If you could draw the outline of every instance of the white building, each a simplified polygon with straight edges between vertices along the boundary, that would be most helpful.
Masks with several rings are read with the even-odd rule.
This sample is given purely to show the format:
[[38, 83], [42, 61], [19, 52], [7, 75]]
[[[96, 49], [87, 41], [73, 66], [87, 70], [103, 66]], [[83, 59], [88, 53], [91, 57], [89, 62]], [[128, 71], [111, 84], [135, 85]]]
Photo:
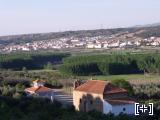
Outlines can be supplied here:
[[125, 42], [121, 42], [123, 43], [120, 43], [119, 47], [124, 47], [128, 44]]
[[22, 47], [22, 50], [25, 51], [29, 51], [31, 50], [27, 47]]
[[91, 48], [89, 49], [94, 48], [94, 44], [92, 43], [93, 44], [90, 43], [88, 44], [87, 44], [86, 48]]
[[141, 44], [141, 42], [139, 41], [135, 41], [135, 43], [133, 43], [137, 46], [140, 46]]
[[108, 43], [104, 43], [103, 46], [103, 48], [108, 48]]
[[102, 44], [100, 43], [96, 44], [95, 43], [94, 48], [100, 49], [101, 47], [102, 49]]
[[113, 41], [110, 43], [109, 43], [108, 47], [113, 48], [119, 47], [119, 42], [120, 44], [119, 40], [117, 41]]
[[25, 91], [28, 95], [35, 95], [39, 97], [48, 98], [52, 100], [53, 100], [54, 91], [50, 88], [44, 86], [45, 82], [46, 81], [40, 80], [36, 80], [34, 81], [33, 82], [32, 87], [26, 88]]
[[118, 100], [105, 100], [107, 101], [103, 101], [103, 112], [104, 114], [113, 113], [115, 115], [119, 115], [121, 113], [130, 114], [134, 114], [135, 110], [135, 106], [133, 101]]
[[150, 44], [153, 46], [159, 46], [160, 44], [158, 41], [155, 41]]

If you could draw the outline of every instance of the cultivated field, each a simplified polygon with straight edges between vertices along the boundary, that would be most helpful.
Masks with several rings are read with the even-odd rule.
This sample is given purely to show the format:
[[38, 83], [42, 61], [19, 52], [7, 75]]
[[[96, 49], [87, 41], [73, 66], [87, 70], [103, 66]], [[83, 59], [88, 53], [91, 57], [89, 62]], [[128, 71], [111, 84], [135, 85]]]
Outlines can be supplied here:
[[131, 84], [145, 84], [156, 83], [160, 83], [160, 75], [151, 74], [153, 75], [146, 74], [144, 75], [145, 74], [129, 74], [125, 75], [117, 75], [101, 76], [79, 76], [78, 78], [83, 80], [88, 79], [103, 80], [113, 80], [120, 79], [124, 79], [128, 81], [130, 81]]

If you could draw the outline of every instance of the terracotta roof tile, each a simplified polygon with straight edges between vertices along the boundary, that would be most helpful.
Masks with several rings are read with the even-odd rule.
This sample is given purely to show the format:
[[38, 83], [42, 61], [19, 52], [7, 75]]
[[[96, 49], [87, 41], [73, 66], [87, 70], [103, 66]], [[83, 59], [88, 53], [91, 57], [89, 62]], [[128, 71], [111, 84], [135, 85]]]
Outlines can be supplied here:
[[117, 93], [126, 92], [128, 91], [122, 88], [117, 87], [110, 83], [108, 83], [105, 88], [104, 93], [105, 94], [112, 94]]
[[124, 89], [120, 88], [113, 85], [108, 81], [96, 80], [90, 80], [85, 83], [81, 85], [74, 90], [79, 91], [91, 93], [104, 94], [110, 94], [122, 92], [128, 92]]
[[25, 91], [30, 92], [36, 92], [34, 93], [39, 92], [45, 92], [53, 90], [47, 87], [41, 86], [38, 87], [34, 87], [26, 88]]

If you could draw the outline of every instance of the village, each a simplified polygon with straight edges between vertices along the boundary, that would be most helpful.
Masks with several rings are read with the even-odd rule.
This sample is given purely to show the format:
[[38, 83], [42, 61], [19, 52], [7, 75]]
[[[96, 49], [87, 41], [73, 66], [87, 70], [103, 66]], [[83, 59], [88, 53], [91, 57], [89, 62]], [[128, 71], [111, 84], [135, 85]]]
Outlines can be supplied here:
[[19, 44], [10, 44], [6, 46], [1, 47], [0, 52], [3, 53], [9, 53], [15, 51], [28, 51], [45, 50], [56, 50], [75, 49], [79, 48], [84, 49], [110, 49], [117, 48], [121, 49], [134, 48], [138, 48], [150, 46], [151, 47], [159, 47], [160, 45], [160, 37], [154, 37], [145, 38], [145, 39], [138, 37], [134, 37], [133, 35], [129, 35], [128, 34], [124, 35], [112, 35], [107, 37], [105, 36], [86, 37], [82, 38], [69, 37], [65, 38], [55, 39], [50, 39], [39, 41], [34, 41], [29, 43]]

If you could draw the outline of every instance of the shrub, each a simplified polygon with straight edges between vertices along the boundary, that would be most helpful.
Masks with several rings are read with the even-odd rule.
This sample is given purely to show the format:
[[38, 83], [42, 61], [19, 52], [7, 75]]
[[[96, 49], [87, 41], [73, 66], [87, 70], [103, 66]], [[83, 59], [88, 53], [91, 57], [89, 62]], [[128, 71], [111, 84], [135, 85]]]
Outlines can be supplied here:
[[129, 82], [123, 79], [116, 79], [118, 80], [113, 80], [112, 83], [116, 86], [126, 89], [128, 91], [129, 95], [133, 95], [134, 93], [133, 87], [131, 86]]

